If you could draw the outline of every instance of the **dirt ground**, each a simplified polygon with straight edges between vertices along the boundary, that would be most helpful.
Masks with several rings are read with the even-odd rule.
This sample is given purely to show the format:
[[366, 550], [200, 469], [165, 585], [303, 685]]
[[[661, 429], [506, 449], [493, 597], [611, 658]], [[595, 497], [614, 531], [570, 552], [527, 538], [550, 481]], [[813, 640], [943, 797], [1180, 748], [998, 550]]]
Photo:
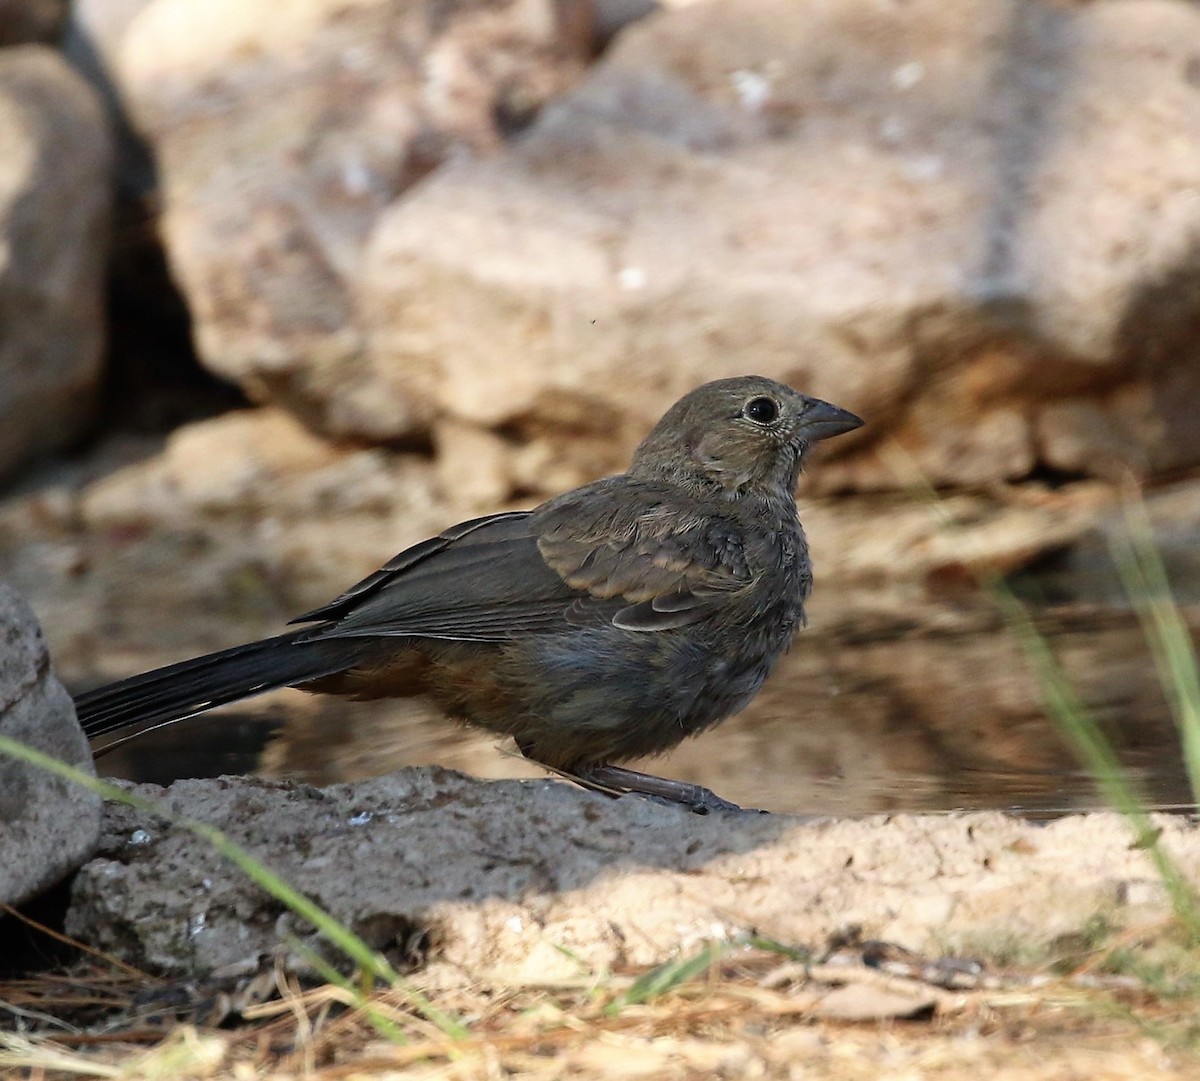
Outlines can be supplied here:
[[[0, 983], [0, 1076], [7, 1078], [574, 1078], [1097, 1079], [1200, 1078], [1200, 950], [1175, 913], [1148, 854], [1118, 815], [1077, 815], [1042, 824], [994, 813], [809, 820], [780, 815], [701, 816], [636, 800], [611, 801], [557, 782], [480, 782], [443, 769], [418, 769], [326, 789], [239, 777], [132, 789], [158, 803], [160, 813], [110, 803], [102, 851], [74, 881], [65, 920], [67, 934], [88, 948], [66, 964]], [[209, 822], [362, 937], [405, 977], [396, 986], [349, 976], [354, 964], [180, 823], [181, 817]], [[1157, 817], [1158, 842], [1194, 882], [1200, 864], [1200, 830], [1186, 818]]]
[[[123, 1020], [30, 1038], [0, 1037], [0, 1076], [16, 1078], [300, 1078], [513, 1079], [708, 1078], [942, 1079], [949, 1081], [1184, 1079], [1200, 1076], [1193, 999], [1154, 992], [1144, 979], [1089, 971], [1104, 951], [1072, 958], [1072, 972], [991, 969], [968, 989], [950, 990], [930, 984], [934, 969], [894, 960], [895, 974], [862, 962], [864, 950], [843, 947], [824, 963], [807, 965], [762, 948], [746, 947], [710, 959], [691, 979], [638, 1002], [648, 981], [626, 973], [549, 987], [469, 986], [429, 993], [432, 1002], [467, 1028], [464, 1034], [451, 1033], [414, 1013], [411, 996], [391, 991], [372, 996], [369, 1010], [347, 1008], [348, 991], [330, 984], [306, 990], [276, 972], [230, 996], [194, 983], [167, 985], [131, 974], [77, 969], [73, 978], [26, 980], [0, 987], [0, 995], [24, 1021], [113, 1009]], [[162, 1023], [191, 1011], [190, 1021]]]

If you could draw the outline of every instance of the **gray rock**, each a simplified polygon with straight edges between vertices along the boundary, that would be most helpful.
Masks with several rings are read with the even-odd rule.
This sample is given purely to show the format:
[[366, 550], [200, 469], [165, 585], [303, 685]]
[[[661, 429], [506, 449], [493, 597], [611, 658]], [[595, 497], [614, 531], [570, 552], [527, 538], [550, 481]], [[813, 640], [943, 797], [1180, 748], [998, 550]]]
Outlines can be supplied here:
[[69, 444], [90, 419], [101, 370], [105, 260], [110, 202], [110, 143], [104, 119], [94, 94], [57, 54], [42, 46], [32, 45], [0, 50], [0, 310], [5, 313], [0, 325], [0, 475], [38, 454]]
[[[610, 800], [554, 781], [480, 783], [441, 769], [421, 769], [325, 790], [237, 778], [177, 783], [165, 791], [140, 785], [139, 795], [159, 798], [172, 813], [211, 823], [394, 960], [417, 944], [432, 962], [463, 976], [516, 983], [578, 978], [582, 972], [653, 963], [752, 930], [785, 942], [818, 946], [851, 923], [861, 925], [863, 936], [941, 953], [954, 941], [1022, 940], [1034, 949], [1084, 925], [1101, 905], [1111, 909], [1123, 883], [1151, 876], [1147, 853], [1131, 847], [1128, 826], [1116, 815], [1093, 815], [1037, 826], [998, 814], [809, 821], [785, 816], [701, 816], [635, 799]], [[177, 974], [254, 971], [263, 955], [290, 954], [287, 935], [323, 949], [313, 931], [200, 840], [150, 815], [113, 804], [109, 807], [102, 853], [77, 876], [66, 924], [70, 934], [138, 965]], [[1164, 840], [1185, 867], [1200, 857], [1200, 830], [1176, 820], [1163, 819]], [[1162, 918], [1162, 897], [1137, 906], [1142, 919]]]
[[[86, 789], [0, 753], [0, 903], [18, 904], [54, 884], [85, 861], [94, 850], [100, 834], [101, 800]], [[76, 720], [72, 702], [52, 672], [41, 633], [29, 608], [6, 584], [0, 582], [0, 734], [33, 747], [94, 775], [90, 751]]]
[[657, 0], [596, 0], [591, 4], [593, 32], [598, 47], [607, 47], [617, 34], [633, 23], [661, 10], [663, 5]]

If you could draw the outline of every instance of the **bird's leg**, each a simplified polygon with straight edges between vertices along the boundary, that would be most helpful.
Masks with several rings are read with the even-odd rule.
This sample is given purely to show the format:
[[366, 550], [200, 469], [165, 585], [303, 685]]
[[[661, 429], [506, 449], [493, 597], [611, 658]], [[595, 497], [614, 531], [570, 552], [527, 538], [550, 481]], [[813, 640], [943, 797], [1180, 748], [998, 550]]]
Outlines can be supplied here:
[[615, 798], [628, 794], [640, 795], [659, 802], [686, 807], [698, 814], [708, 814], [715, 811], [759, 814], [768, 812], [743, 808], [718, 796], [708, 788], [687, 782], [683, 782], [612, 765], [565, 768], [545, 765], [518, 739], [517, 747], [525, 757], [546, 769], [589, 790]]
[[708, 814], [715, 811], [736, 812], [748, 810], [720, 797], [706, 787], [612, 765], [598, 765], [574, 772], [570, 775], [588, 787], [588, 782], [602, 790], [639, 794], [684, 806], [699, 814]]
[[555, 769], [554, 772], [586, 789], [616, 798], [628, 794], [643, 796], [655, 801], [685, 807], [698, 814], [717, 812], [767, 813], [743, 808], [718, 796], [706, 787], [615, 766], [601, 765], [569, 770]]

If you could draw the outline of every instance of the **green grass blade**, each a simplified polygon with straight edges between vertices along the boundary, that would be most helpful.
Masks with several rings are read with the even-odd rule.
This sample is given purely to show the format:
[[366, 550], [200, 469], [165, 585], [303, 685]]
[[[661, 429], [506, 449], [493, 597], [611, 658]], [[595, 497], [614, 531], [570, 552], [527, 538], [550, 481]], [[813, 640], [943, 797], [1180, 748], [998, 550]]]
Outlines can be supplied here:
[[90, 790], [107, 800], [119, 802], [163, 819], [206, 840], [217, 852], [240, 869], [257, 884], [306, 921], [364, 971], [403, 991], [412, 1003], [450, 1039], [459, 1040], [470, 1034], [464, 1025], [429, 1002], [425, 996], [408, 986], [387, 960], [351, 930], [295, 888], [212, 825], [177, 815], [154, 801], [143, 798], [90, 775], [37, 749], [0, 735], [0, 752], [47, 771]]
[[1034, 667], [1049, 713], [1085, 768], [1091, 773], [1106, 800], [1126, 818], [1135, 835], [1135, 845], [1146, 850], [1168, 894], [1173, 910], [1193, 941], [1200, 943], [1200, 902], [1192, 885], [1159, 841], [1159, 833], [1135, 790], [1127, 781], [1123, 767], [1066, 676], [1045, 639], [1020, 601], [997, 576], [986, 576], [992, 593]]
[[[1092, 777], [1108, 803], [1125, 817], [1135, 835], [1135, 845], [1146, 850], [1168, 895], [1174, 913], [1192, 942], [1200, 945], [1200, 897], [1163, 845], [1138, 792], [1129, 782], [1123, 766], [1060, 665], [1049, 644], [1024, 605], [998, 573], [987, 569], [983, 560], [967, 561], [980, 585], [990, 594], [1033, 668], [1050, 719]], [[1131, 583], [1142, 598], [1157, 590], [1168, 600], [1159, 608], [1170, 609], [1178, 623], [1178, 630], [1164, 610], [1154, 617], [1156, 624], [1170, 629], [1170, 649], [1164, 640], [1151, 648], [1162, 649], [1167, 670], [1187, 672], [1188, 666], [1181, 656], [1184, 638], [1192, 662], [1190, 638], [1172, 602], [1159, 556], [1142, 558], [1134, 547], [1135, 564], [1131, 564]], [[894, 472], [925, 498], [945, 529], [957, 529], [932, 485], [909, 455], [893, 451], [891, 463]], [[1153, 551], [1153, 538], [1147, 521], [1141, 534], [1144, 550]], [[1200, 703], [1200, 688], [1192, 698], [1186, 675], [1181, 695]], [[1184, 732], [1184, 741], [1194, 739]]]
[[605, 1011], [609, 1015], [619, 1014], [624, 1007], [650, 1002], [709, 970], [716, 960], [741, 943], [723, 942], [713, 942], [693, 955], [673, 959], [651, 969], [637, 978], [627, 990], [618, 995]]
[[402, 1030], [373, 1004], [366, 993], [355, 985], [354, 981], [341, 973], [307, 943], [289, 935], [287, 939], [290, 947], [303, 956], [305, 960], [327, 983], [341, 988], [350, 996], [356, 1010], [360, 1012], [383, 1038], [398, 1046], [405, 1046], [409, 1042]]
[[1154, 541], [1153, 531], [1144, 503], [1139, 499], [1126, 501], [1125, 516], [1128, 539], [1118, 536], [1110, 541], [1110, 550], [1126, 591], [1142, 625], [1154, 659], [1160, 682], [1180, 733], [1185, 767], [1193, 800], [1200, 802], [1200, 667], [1189, 630], [1175, 601], [1163, 561]]
[[813, 951], [805, 947], [790, 946], [775, 939], [756, 933], [751, 933], [740, 939], [739, 944], [745, 947], [779, 955], [800, 963], [809, 964], [814, 960]]

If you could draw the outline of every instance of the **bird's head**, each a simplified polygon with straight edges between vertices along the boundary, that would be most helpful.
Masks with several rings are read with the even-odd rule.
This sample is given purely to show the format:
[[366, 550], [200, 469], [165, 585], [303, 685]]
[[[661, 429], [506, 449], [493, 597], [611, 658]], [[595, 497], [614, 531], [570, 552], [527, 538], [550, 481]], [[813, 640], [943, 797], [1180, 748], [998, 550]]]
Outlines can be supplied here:
[[710, 382], [693, 390], [672, 406], [637, 449], [629, 473], [719, 488], [732, 497], [755, 493], [767, 495], [793, 491], [806, 451], [816, 442], [857, 429], [864, 422], [852, 413], [762, 376], [743, 376]]

